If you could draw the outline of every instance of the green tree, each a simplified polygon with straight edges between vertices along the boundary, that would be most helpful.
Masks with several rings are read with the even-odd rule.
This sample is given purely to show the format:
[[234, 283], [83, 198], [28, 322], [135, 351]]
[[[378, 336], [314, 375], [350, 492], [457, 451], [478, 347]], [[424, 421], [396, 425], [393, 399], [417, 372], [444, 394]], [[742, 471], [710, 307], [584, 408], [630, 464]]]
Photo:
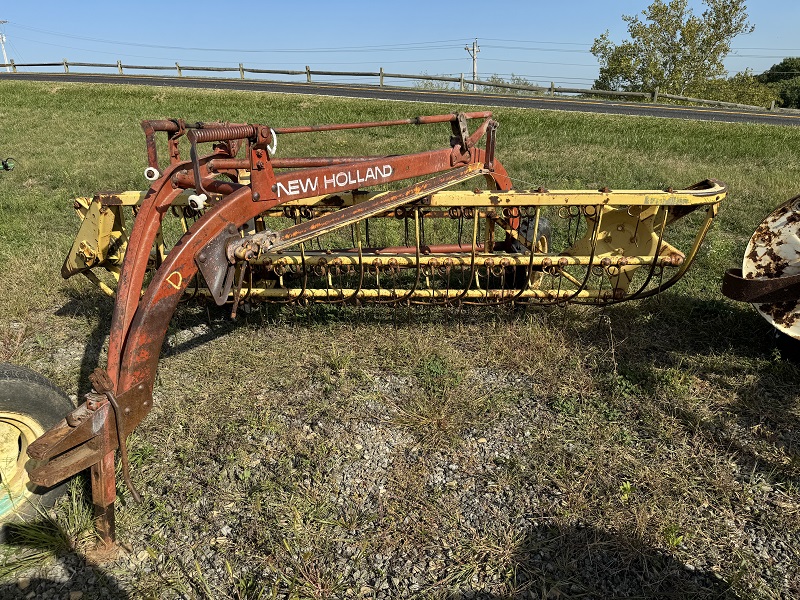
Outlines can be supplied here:
[[772, 89], [778, 98], [781, 106], [788, 108], [800, 108], [800, 57], [787, 57], [763, 73], [756, 77], [761, 83], [766, 84]]
[[727, 78], [718, 78], [706, 80], [694, 86], [690, 95], [710, 100], [717, 100], [754, 106], [769, 107], [773, 101], [778, 100], [778, 93], [773, 87], [760, 82], [758, 76], [754, 76], [749, 69]]
[[696, 16], [688, 6], [688, 0], [655, 0], [639, 15], [622, 17], [627, 24], [630, 39], [619, 44], [612, 43], [608, 30], [595, 40], [591, 50], [600, 63], [600, 74], [594, 85], [596, 89], [651, 91], [657, 86], [662, 92], [684, 95], [705, 81], [725, 75], [723, 60], [730, 51], [732, 40], [738, 35], [752, 32], [754, 28], [747, 20], [745, 0], [702, 0], [706, 7], [701, 16]]
[[756, 77], [763, 83], [768, 84], [775, 83], [786, 80], [794, 79], [800, 76], [800, 57], [787, 57]]
[[791, 79], [781, 81], [773, 85], [776, 92], [779, 98], [782, 107], [800, 109], [800, 76]]

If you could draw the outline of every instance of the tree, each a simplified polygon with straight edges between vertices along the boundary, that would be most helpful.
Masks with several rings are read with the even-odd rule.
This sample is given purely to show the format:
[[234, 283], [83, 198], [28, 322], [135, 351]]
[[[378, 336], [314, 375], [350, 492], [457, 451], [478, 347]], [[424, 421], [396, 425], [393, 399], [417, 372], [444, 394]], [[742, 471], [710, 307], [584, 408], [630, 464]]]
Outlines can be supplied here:
[[763, 73], [756, 77], [761, 82], [768, 85], [774, 92], [778, 96], [781, 106], [788, 108], [800, 108], [800, 57], [787, 57]]
[[760, 82], [758, 78], [749, 69], [727, 78], [719, 78], [709, 79], [698, 84], [692, 91], [693, 96], [711, 100], [718, 100], [754, 106], [769, 107], [773, 101], [778, 100], [778, 93], [773, 87]]
[[769, 84], [796, 78], [800, 75], [800, 57], [787, 57], [780, 62], [774, 65], [769, 69], [756, 77], [763, 83]]
[[601, 64], [599, 76], [595, 83], [595, 89], [622, 89], [632, 91], [652, 91], [657, 86], [661, 92], [684, 95], [707, 80], [725, 76], [723, 61], [731, 49], [731, 41], [738, 35], [752, 32], [754, 28], [747, 20], [745, 0], [702, 0], [707, 7], [699, 18], [688, 7], [688, 0], [654, 0], [640, 15], [633, 16], [623, 15], [623, 19], [627, 24], [630, 39], [619, 44], [612, 43], [608, 30], [595, 40], [591, 50]]
[[787, 80], [783, 80], [771, 85], [775, 91], [782, 107], [800, 109], [800, 76]]

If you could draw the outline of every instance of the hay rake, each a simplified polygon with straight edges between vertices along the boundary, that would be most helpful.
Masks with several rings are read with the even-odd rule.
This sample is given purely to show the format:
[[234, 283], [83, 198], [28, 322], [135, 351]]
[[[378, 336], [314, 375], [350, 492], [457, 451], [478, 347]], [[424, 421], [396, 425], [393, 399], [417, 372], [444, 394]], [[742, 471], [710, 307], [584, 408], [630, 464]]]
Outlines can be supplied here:
[[[27, 453], [38, 462], [30, 468], [31, 482], [47, 487], [90, 467], [98, 534], [107, 545], [114, 541], [115, 451], [120, 450], [123, 477], [135, 498], [139, 498], [130, 480], [125, 440], [150, 410], [157, 363], [169, 321], [179, 301], [187, 296], [208, 298], [219, 305], [229, 303], [234, 317], [241, 302], [462, 305], [538, 305], [580, 303], [604, 305], [651, 296], [671, 287], [689, 268], [727, 190], [723, 183], [710, 179], [681, 190], [513, 190], [512, 179], [495, 156], [497, 125], [488, 111], [382, 122], [279, 128], [251, 124], [187, 123], [181, 120], [144, 121], [151, 186], [147, 191], [106, 194], [75, 200], [82, 224], [61, 272], [66, 277], [83, 274], [115, 298], [107, 366], [91, 375], [93, 389], [83, 404], [30, 446]], [[281, 157], [276, 146], [285, 136], [333, 131], [434, 124], [449, 125], [449, 142], [437, 149], [412, 154], [338, 157]], [[159, 163], [156, 135], [165, 134], [169, 164]], [[701, 216], [692, 236], [682, 220], [699, 209]], [[181, 140], [189, 143], [189, 160], [181, 158]], [[171, 230], [181, 235], [174, 245], [167, 243]], [[685, 251], [672, 244], [687, 242]]]

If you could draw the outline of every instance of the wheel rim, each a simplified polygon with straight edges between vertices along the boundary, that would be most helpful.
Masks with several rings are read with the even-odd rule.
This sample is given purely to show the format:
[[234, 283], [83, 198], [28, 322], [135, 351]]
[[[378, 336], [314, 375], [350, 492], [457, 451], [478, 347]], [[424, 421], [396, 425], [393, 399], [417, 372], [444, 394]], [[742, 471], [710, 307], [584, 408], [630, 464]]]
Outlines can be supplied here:
[[29, 444], [44, 433], [42, 426], [28, 415], [6, 412], [0, 414], [0, 520], [4, 520], [8, 515], [14, 512], [29, 497], [33, 495], [25, 465], [28, 461], [26, 453]]
[[[751, 238], [746, 249], [742, 269], [743, 276], [748, 279], [754, 279], [795, 276], [800, 273], [800, 234], [796, 222], [797, 217], [800, 212], [800, 196], [796, 196], [773, 211], [759, 226]], [[754, 304], [759, 313], [778, 330], [796, 339], [800, 339], [800, 299], [781, 302]]]

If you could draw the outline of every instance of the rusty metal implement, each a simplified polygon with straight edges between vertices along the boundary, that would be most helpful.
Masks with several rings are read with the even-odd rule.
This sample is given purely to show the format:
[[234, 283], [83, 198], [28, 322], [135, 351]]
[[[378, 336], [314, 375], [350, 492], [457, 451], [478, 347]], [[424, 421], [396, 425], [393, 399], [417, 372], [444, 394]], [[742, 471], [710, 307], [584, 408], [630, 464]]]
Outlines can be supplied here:
[[795, 196], [773, 211], [758, 227], [749, 241], [744, 255], [742, 269], [730, 269], [724, 276], [722, 292], [732, 299], [752, 303], [761, 315], [779, 331], [800, 341], [800, 196]]
[[[688, 270], [728, 188], [723, 183], [709, 179], [681, 190], [574, 190], [518, 189], [495, 154], [498, 125], [489, 111], [428, 116], [393, 121], [281, 128], [255, 124], [187, 123], [182, 120], [145, 121], [149, 190], [78, 198], [74, 207], [83, 221], [61, 272], [65, 278], [81, 273], [115, 298], [106, 369], [92, 374], [93, 391], [79, 408], [29, 446], [28, 454], [38, 461], [29, 474], [33, 482], [47, 487], [90, 467], [97, 529], [105, 544], [114, 541], [115, 451], [120, 448], [123, 477], [131, 489], [125, 441], [150, 410], [158, 359], [167, 327], [179, 301], [189, 296], [229, 305], [234, 316], [241, 302], [464, 305], [546, 305], [574, 303], [605, 305], [654, 295], [673, 285]], [[440, 148], [415, 153], [378, 156], [282, 157], [279, 152], [287, 136], [316, 134], [320, 132], [440, 124], [449, 128], [447, 140]], [[168, 161], [159, 161], [157, 135], [165, 134]]]

